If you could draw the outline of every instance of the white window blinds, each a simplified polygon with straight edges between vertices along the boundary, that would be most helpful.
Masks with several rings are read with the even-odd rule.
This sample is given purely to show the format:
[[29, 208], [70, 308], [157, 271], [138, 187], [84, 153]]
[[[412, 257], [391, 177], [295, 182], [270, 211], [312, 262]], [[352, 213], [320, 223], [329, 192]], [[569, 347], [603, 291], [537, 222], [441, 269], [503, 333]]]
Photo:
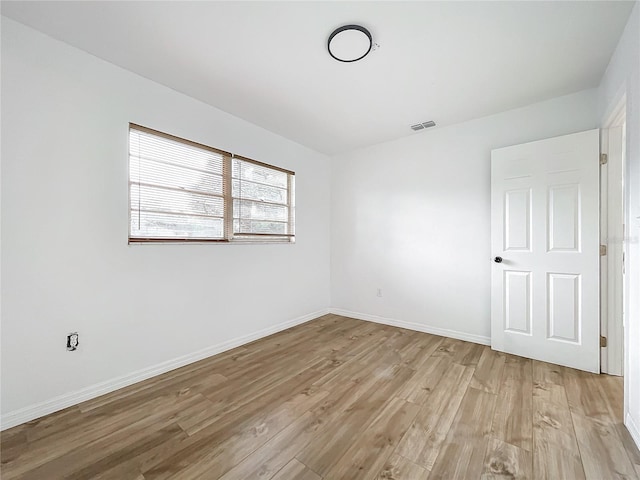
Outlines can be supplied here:
[[129, 152], [130, 242], [175, 241], [223, 241], [244, 240], [265, 241], [292, 240], [294, 227], [294, 173], [241, 157], [235, 158], [229, 153], [130, 123]]
[[292, 237], [294, 233], [293, 215], [294, 207], [293, 203], [294, 177], [290, 172], [241, 158], [233, 157], [232, 162], [233, 227], [234, 237], [253, 237], [257, 236], [286, 237]]

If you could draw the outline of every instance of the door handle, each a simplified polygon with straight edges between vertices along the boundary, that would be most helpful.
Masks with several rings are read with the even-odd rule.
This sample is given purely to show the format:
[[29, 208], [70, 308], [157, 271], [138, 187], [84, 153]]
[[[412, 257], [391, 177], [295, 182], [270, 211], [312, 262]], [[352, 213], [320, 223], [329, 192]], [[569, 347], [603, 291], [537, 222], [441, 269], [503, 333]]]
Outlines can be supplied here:
[[501, 258], [503, 257], [497, 256], [494, 258], [494, 262], [497, 263], [502, 263], [503, 259]]

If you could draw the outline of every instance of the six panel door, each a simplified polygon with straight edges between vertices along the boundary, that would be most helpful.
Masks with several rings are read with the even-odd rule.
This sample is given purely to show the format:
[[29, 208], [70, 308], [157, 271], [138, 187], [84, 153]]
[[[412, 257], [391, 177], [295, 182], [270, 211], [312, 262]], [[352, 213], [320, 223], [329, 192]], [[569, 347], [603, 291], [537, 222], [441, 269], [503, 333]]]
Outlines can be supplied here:
[[599, 373], [599, 130], [584, 132], [498, 149], [492, 151], [491, 195], [492, 221], [492, 319], [491, 340], [493, 349], [521, 356]]

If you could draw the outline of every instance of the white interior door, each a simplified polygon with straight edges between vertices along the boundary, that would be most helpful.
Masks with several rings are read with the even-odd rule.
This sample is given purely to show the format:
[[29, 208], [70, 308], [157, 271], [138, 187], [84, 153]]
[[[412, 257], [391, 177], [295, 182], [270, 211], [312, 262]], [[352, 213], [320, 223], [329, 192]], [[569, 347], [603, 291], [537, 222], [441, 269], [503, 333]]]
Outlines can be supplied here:
[[599, 130], [583, 132], [499, 149], [492, 151], [492, 245], [493, 256], [492, 281], [492, 349], [598, 373], [600, 357], [599, 348]]

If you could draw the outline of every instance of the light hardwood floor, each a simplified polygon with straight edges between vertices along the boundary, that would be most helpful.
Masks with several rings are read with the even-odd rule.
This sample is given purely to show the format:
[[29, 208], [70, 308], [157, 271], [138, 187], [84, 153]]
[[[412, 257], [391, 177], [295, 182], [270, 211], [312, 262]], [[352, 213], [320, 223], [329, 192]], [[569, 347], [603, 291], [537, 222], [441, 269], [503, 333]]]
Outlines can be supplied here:
[[595, 480], [640, 479], [640, 455], [622, 424], [622, 379], [595, 375], [492, 351], [486, 346], [330, 315], [6, 431], [1, 434], [1, 479], [116, 479], [120, 480], [183, 479], [365, 480], [506, 479]]

